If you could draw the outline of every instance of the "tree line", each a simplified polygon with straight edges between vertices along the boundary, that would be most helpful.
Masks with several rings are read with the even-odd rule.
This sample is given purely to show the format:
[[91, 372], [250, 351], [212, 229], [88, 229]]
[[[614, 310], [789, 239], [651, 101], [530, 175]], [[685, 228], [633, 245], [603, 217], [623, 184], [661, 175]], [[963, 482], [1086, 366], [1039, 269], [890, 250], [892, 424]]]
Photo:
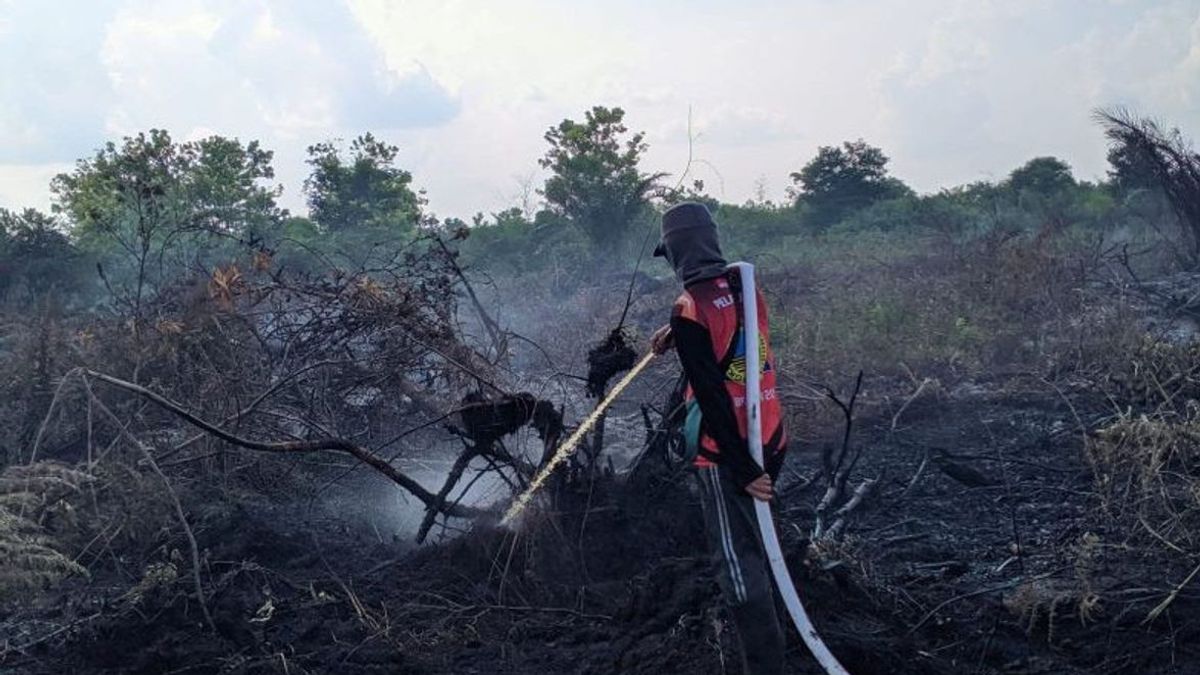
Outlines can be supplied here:
[[[324, 141], [307, 148], [306, 215], [296, 215], [278, 205], [282, 188], [274, 182], [273, 153], [258, 144], [219, 136], [179, 143], [161, 129], [110, 142], [52, 181], [53, 206], [50, 212], [0, 210], [0, 293], [20, 304], [48, 295], [94, 300], [98, 291], [135, 312], [147, 293], [189, 271], [207, 273], [217, 262], [251, 255], [272, 257], [294, 269], [319, 270], [322, 266], [370, 268], [372, 261], [394, 256], [403, 243], [423, 233], [440, 233], [456, 240], [468, 263], [498, 271], [535, 269], [558, 257], [624, 268], [642, 251], [661, 207], [686, 199], [702, 200], [715, 210], [735, 253], [762, 252], [787, 237], [852, 235], [857, 231], [934, 231], [952, 235], [999, 227], [1028, 230], [1176, 221], [1187, 231], [1190, 174], [1200, 162], [1178, 132], [1121, 112], [1101, 118], [1110, 139], [1108, 176], [1099, 182], [1079, 181], [1065, 162], [1055, 157], [1035, 157], [997, 182], [977, 182], [921, 196], [890, 172], [886, 152], [860, 139], [818, 148], [814, 158], [790, 176], [791, 186], [781, 203], [762, 199], [727, 205], [707, 193], [701, 180], [669, 186], [666, 174], [644, 171], [645, 134], [628, 129], [622, 108], [596, 106], [579, 120], [565, 119], [544, 133], [548, 148], [538, 164], [548, 172], [536, 211], [516, 207], [466, 220], [435, 217], [411, 173], [400, 166], [398, 148], [367, 133], [348, 142]], [[1188, 253], [1200, 261], [1199, 244]]]

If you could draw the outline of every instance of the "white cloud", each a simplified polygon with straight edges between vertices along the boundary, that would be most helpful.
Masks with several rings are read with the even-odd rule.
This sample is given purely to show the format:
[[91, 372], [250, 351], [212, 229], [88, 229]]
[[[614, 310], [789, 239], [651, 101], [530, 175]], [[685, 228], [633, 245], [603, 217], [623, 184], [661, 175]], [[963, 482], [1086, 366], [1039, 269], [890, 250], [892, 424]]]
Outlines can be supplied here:
[[933, 26], [927, 40], [895, 65], [882, 79], [884, 98], [879, 142], [894, 155], [896, 171], [923, 190], [974, 179], [999, 178], [1032, 156], [1051, 154], [1065, 158], [1082, 178], [1100, 177], [1105, 171], [1105, 142], [1090, 116], [1095, 108], [1125, 103], [1143, 112], [1158, 115], [1194, 134], [1197, 115], [1184, 99], [1198, 80], [1181, 66], [1189, 47], [1186, 27], [1200, 18], [1200, 2], [1179, 0], [1165, 3], [963, 3]]
[[369, 128], [380, 130], [436, 125], [446, 122], [459, 112], [456, 98], [423, 67], [398, 73], [390, 69], [348, 10], [332, 3], [309, 0], [255, 4], [200, 1], [189, 3], [145, 3], [128, 7], [110, 24], [103, 54], [120, 102], [110, 113], [111, 131], [126, 133], [153, 123], [188, 127], [202, 124], [235, 131], [267, 132], [281, 139], [308, 142], [332, 133]]
[[0, 208], [19, 211], [29, 207], [48, 211], [50, 205], [50, 196], [48, 185], [54, 176], [71, 168], [70, 163], [40, 163], [35, 165], [12, 164], [0, 164]]
[[[751, 197], [762, 176], [775, 196], [819, 146], [862, 137], [886, 149], [896, 173], [922, 190], [1003, 174], [1033, 155], [1054, 154], [1069, 160], [1083, 178], [1104, 173], [1104, 140], [1089, 117], [1094, 106], [1128, 103], [1200, 137], [1200, 0], [862, 0], [732, 1], [542, 0], [346, 0], [264, 0], [250, 4], [241, 0], [101, 0], [65, 13], [33, 0], [0, 2], [0, 162], [9, 175], [33, 175], [39, 165], [86, 155], [103, 139], [160, 125], [181, 139], [216, 133], [257, 139], [277, 151], [276, 166], [290, 207], [300, 208], [306, 144], [369, 130], [401, 146], [400, 160], [427, 189], [436, 213], [462, 216], [511, 206], [518, 176], [536, 172], [547, 127], [596, 105], [622, 105], [630, 129], [648, 131], [647, 171], [681, 172], [689, 152], [704, 160], [692, 172], [728, 200]], [[691, 149], [686, 119], [693, 110]]]
[[63, 11], [28, 2], [7, 2], [0, 6], [0, 165], [36, 163], [68, 160], [103, 140], [103, 110], [112, 98], [107, 78], [96, 57], [103, 25], [111, 13], [111, 2], [100, 0]]

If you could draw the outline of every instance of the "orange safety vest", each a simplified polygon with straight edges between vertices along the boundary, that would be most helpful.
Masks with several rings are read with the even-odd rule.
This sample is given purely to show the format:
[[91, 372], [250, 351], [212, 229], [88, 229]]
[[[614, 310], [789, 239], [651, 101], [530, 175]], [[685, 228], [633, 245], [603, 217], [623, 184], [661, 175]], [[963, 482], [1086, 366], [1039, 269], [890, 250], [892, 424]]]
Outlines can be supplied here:
[[[724, 375], [724, 384], [733, 403], [739, 427], [738, 434], [743, 439], [747, 438], [745, 343], [741, 307], [741, 290], [732, 288], [731, 279], [736, 282], [737, 271], [727, 275], [693, 284], [676, 301], [674, 310], [677, 316], [698, 323], [707, 329], [711, 338], [713, 352]], [[782, 408], [777, 394], [773, 352], [771, 351], [766, 307], [761, 291], [757, 293], [759, 332], [762, 436], [764, 440], [764, 461], [786, 448], [787, 437], [782, 420]], [[695, 465], [701, 467], [712, 466], [719, 461], [720, 449], [701, 421], [696, 446]], [[684, 395], [690, 415], [699, 411], [690, 382]]]

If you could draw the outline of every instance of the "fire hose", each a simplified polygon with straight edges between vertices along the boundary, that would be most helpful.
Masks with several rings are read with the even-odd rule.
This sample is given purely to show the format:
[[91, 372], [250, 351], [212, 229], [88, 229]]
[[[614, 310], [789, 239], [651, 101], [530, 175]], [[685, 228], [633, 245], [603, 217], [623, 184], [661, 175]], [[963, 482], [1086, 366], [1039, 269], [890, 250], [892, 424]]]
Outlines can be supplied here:
[[[816, 631], [801, 602], [786, 565], [768, 502], [755, 500], [755, 511], [763, 544], [775, 582], [794, 625], [812, 654], [828, 675], [849, 675]], [[746, 359], [747, 440], [751, 456], [761, 467], [763, 463], [761, 416], [761, 356], [759, 352], [758, 307], [753, 264], [741, 262], [729, 265], [740, 272]], [[544, 464], [527, 487], [512, 503], [500, 522], [502, 526], [510, 526], [529, 504], [535, 492], [544, 484], [548, 477], [570, 454], [622, 392], [649, 364], [655, 356], [652, 352], [645, 355], [612, 389], [568, 439], [561, 444], [549, 461]]]
[[[801, 602], [787, 567], [775, 528], [769, 503], [755, 499], [755, 509], [763, 544], [775, 582], [796, 628], [812, 654], [829, 675], [849, 675], [816, 631]], [[747, 437], [751, 457], [762, 467], [763, 463], [761, 408], [761, 369], [759, 344], [758, 304], [753, 264], [742, 262], [730, 266], [740, 272], [744, 327], [746, 370]]]

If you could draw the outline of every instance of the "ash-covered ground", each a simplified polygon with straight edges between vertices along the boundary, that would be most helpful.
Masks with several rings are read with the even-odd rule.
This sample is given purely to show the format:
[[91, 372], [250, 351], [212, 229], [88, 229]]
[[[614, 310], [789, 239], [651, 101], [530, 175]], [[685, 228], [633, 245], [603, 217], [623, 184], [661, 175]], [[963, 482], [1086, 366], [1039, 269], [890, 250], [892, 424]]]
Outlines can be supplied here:
[[[684, 467], [645, 484], [602, 474], [589, 484], [563, 484], [512, 532], [482, 521], [440, 541], [415, 548], [398, 522], [389, 532], [378, 508], [364, 514], [361, 500], [230, 501], [217, 495], [194, 525], [212, 582], [208, 601], [218, 632], [211, 632], [188, 594], [184, 576], [139, 584], [134, 598], [124, 578], [67, 582], [36, 605], [5, 615], [7, 672], [71, 673], [713, 673], [738, 672], [736, 647], [699, 539], [699, 514]], [[874, 498], [836, 544], [808, 541], [820, 487], [815, 468], [822, 444], [840, 442], [837, 434], [792, 448], [776, 513], [794, 577], [809, 612], [834, 652], [852, 673], [1185, 673], [1200, 670], [1196, 597], [1183, 592], [1164, 617], [1146, 623], [1146, 613], [1161, 600], [1164, 570], [1134, 565], [1108, 548], [1109, 532], [1097, 517], [1080, 427], [1112, 413], [1088, 391], [1062, 391], [1035, 379], [1012, 377], [931, 389], [898, 411], [885, 382], [869, 382], [852, 442], [864, 450], [858, 473], [881, 481]], [[789, 632], [788, 672], [819, 673], [794, 631]], [[362, 478], [361, 490], [380, 492], [378, 481]]]

